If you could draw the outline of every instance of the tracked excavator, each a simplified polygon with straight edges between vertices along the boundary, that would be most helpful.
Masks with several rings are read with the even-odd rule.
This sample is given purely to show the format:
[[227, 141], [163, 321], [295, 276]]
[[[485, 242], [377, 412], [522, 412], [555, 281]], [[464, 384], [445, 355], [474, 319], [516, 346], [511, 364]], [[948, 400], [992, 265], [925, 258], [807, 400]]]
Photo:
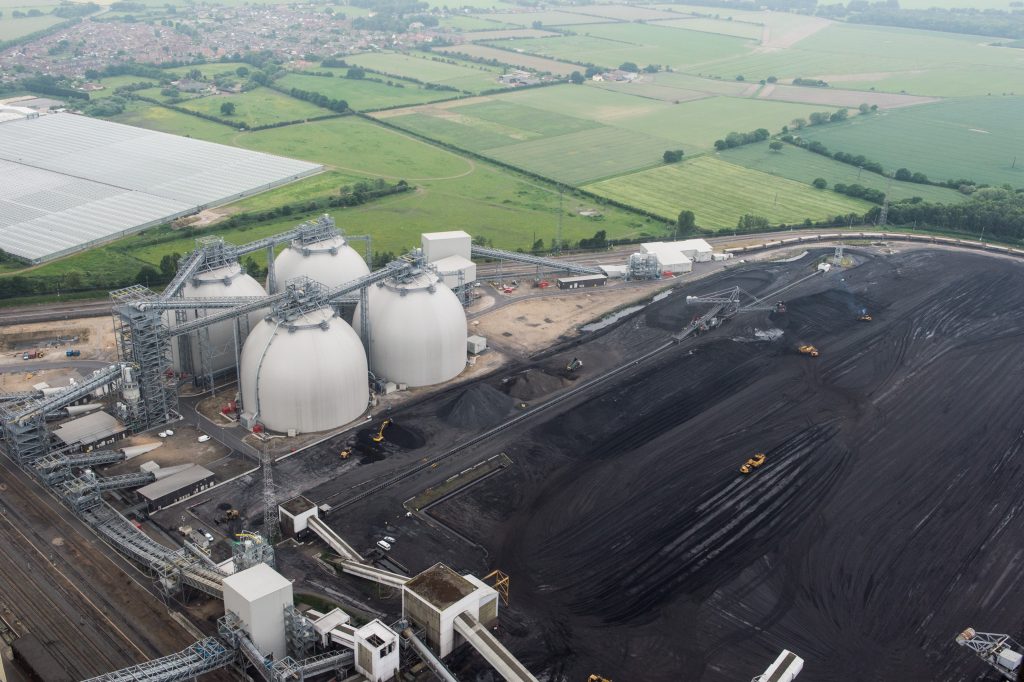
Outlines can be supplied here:
[[567, 374], [571, 374], [575, 372], [580, 369], [583, 365], [582, 361], [575, 357], [566, 365], [565, 370]]
[[872, 321], [873, 319], [866, 309], [863, 309], [857, 318], [858, 321]]
[[381, 443], [384, 439], [384, 432], [387, 426], [389, 426], [392, 422], [391, 418], [387, 418], [382, 421], [377, 433], [372, 436], [372, 441], [376, 443]]

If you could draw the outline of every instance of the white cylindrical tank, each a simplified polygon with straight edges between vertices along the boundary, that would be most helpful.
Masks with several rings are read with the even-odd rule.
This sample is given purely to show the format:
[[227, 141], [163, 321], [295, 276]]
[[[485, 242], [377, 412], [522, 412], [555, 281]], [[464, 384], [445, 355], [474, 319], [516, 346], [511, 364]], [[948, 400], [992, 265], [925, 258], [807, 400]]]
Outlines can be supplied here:
[[282, 290], [289, 279], [298, 276], [305, 276], [329, 288], [337, 287], [369, 274], [369, 268], [361, 256], [339, 235], [317, 242], [306, 245], [296, 239], [274, 259], [274, 268], [278, 291]]
[[[371, 367], [375, 375], [396, 383], [403, 383], [411, 387], [424, 386], [445, 382], [457, 376], [466, 367], [467, 347], [467, 325], [465, 312], [458, 298], [432, 271], [419, 271], [397, 279], [388, 279], [369, 288], [369, 351]], [[355, 319], [359, 319], [360, 311], [357, 305]]]
[[[211, 369], [216, 373], [234, 366], [236, 358], [234, 346], [235, 338], [234, 321], [225, 321], [208, 326], [208, 337], [203, 332], [191, 334], [188, 341], [190, 361], [182, 357], [182, 341], [176, 339], [172, 341], [172, 361], [176, 371], [198, 374], [201, 370], [199, 334], [204, 334], [203, 343], [208, 338]], [[232, 263], [227, 265], [197, 274], [186, 282], [181, 291], [182, 298], [245, 297], [266, 296], [266, 291], [256, 280], [244, 272], [240, 264]], [[197, 316], [204, 316], [204, 311], [184, 310], [186, 321], [194, 320]], [[260, 310], [249, 314], [249, 327], [257, 324], [263, 314]], [[167, 312], [168, 325], [173, 327], [177, 320], [175, 312]], [[205, 311], [206, 316], [217, 314], [222, 310]]]
[[367, 361], [359, 336], [329, 307], [324, 307], [285, 321], [272, 316], [265, 319], [253, 328], [243, 347], [240, 362], [242, 410], [272, 431], [304, 433], [322, 431], [338, 427], [358, 417], [366, 409], [369, 397]]

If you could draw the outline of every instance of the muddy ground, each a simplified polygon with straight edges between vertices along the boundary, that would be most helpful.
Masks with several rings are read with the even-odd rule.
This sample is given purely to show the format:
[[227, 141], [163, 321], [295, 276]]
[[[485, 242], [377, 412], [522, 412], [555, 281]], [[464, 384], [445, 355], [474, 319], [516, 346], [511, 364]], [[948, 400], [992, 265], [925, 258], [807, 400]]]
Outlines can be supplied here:
[[[451, 563], [481, 571], [497, 566], [511, 575], [513, 606], [504, 639], [536, 673], [576, 681], [595, 671], [616, 680], [737, 680], [759, 675], [784, 646], [806, 658], [804, 677], [816, 680], [977, 680], [985, 667], [951, 640], [965, 626], [1018, 633], [1024, 520], [1024, 416], [1018, 408], [1024, 395], [1024, 281], [1019, 263], [976, 255], [917, 250], [886, 256], [863, 252], [858, 266], [812, 280], [787, 294], [787, 314], [749, 313], [693, 344], [684, 343], [580, 399], [496, 437], [471, 456], [505, 450], [516, 465], [432, 510], [434, 516], [481, 547], [420, 528], [400, 551], [415, 566], [418, 551], [445, 551]], [[691, 318], [682, 296], [673, 296], [624, 321], [609, 332], [542, 361], [552, 378], [565, 358], [579, 354], [592, 374], [656, 345]], [[794, 264], [752, 266], [699, 285], [706, 290], [736, 283], [752, 293], [766, 293], [810, 271], [817, 252]], [[394, 515], [398, 501], [422, 480], [353, 508], [331, 522], [352, 534]], [[406, 423], [443, 439], [437, 403], [411, 410]], [[736, 470], [747, 457], [763, 450], [768, 463], [748, 477]], [[814, 343], [823, 353], [813, 360], [794, 351], [800, 343]], [[508, 388], [508, 376], [491, 380], [495, 389]], [[785, 333], [775, 341], [759, 340], [777, 328]], [[865, 307], [875, 320], [856, 320]]]

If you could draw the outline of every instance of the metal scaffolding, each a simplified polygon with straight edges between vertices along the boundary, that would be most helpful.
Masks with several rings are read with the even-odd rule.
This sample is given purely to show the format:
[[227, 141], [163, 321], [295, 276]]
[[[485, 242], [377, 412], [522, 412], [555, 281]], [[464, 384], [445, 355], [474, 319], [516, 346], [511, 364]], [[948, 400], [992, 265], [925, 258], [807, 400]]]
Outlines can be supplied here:
[[71, 468], [77, 468], [90, 467], [119, 462], [125, 460], [127, 455], [122, 451], [102, 450], [86, 453], [68, 454], [54, 453], [44, 456], [34, 461], [32, 469], [37, 476], [46, 484], [52, 486], [71, 477]]
[[144, 486], [156, 480], [155, 474], [151, 472], [144, 472], [102, 477], [88, 471], [77, 477], [59, 484], [57, 491], [69, 506], [79, 513], [96, 506], [102, 502], [102, 494], [110, 491]]
[[229, 665], [236, 659], [236, 652], [217, 639], [210, 637], [196, 642], [180, 652], [165, 657], [89, 679], [84, 682], [169, 682], [191, 679]]
[[659, 279], [661, 276], [660, 263], [656, 254], [650, 253], [635, 253], [630, 255], [627, 268], [626, 277], [626, 281]]

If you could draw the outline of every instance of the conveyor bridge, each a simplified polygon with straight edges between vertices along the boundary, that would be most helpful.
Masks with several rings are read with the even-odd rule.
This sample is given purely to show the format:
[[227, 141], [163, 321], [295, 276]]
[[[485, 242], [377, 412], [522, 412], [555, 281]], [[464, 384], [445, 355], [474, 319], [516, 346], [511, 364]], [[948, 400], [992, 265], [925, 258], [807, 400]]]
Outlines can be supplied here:
[[231, 664], [236, 659], [236, 652], [226, 646], [218, 639], [211, 637], [194, 643], [179, 653], [92, 678], [84, 682], [171, 682], [179, 680], [188, 680]]

